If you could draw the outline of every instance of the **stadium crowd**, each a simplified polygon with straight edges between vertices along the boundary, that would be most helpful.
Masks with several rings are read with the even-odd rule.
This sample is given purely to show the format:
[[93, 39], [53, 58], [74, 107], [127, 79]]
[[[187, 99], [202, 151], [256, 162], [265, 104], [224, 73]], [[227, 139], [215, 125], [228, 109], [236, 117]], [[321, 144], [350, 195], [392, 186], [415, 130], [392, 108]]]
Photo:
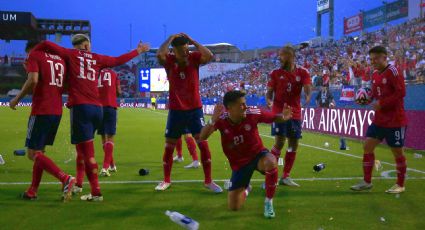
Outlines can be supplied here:
[[[297, 55], [297, 63], [310, 71], [313, 81], [314, 86], [318, 87], [324, 85], [333, 88], [339, 88], [343, 85], [353, 85], [357, 87], [369, 84], [371, 74], [373, 70], [369, 63], [368, 50], [376, 44], [384, 44], [390, 52], [389, 62], [396, 65], [403, 73], [407, 83], [424, 83], [425, 73], [425, 55], [423, 47], [425, 47], [425, 19], [416, 19], [394, 26], [388, 27], [369, 33], [364, 33], [356, 37], [345, 37], [336, 41], [330, 40], [317, 45], [301, 46]], [[266, 89], [266, 84], [270, 71], [279, 66], [277, 49], [275, 54], [270, 56], [257, 59], [250, 62], [244, 67], [236, 70], [225, 72], [215, 76], [212, 76], [201, 81], [201, 95], [204, 97], [210, 97], [223, 96], [224, 93], [232, 89], [244, 88], [249, 95], [264, 96]]]

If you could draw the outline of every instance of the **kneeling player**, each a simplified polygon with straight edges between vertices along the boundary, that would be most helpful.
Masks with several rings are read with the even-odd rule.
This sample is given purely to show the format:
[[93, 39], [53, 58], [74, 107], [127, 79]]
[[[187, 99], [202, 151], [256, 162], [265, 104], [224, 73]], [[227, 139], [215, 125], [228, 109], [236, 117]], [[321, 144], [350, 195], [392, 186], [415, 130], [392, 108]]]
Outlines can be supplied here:
[[220, 130], [223, 151], [228, 159], [232, 169], [231, 185], [229, 189], [228, 198], [228, 205], [231, 210], [239, 210], [245, 201], [249, 191], [248, 187], [253, 173], [256, 170], [265, 174], [266, 192], [264, 215], [267, 219], [275, 217], [272, 200], [274, 195], [278, 178], [278, 172], [276, 158], [264, 146], [258, 132], [257, 124], [262, 123], [283, 122], [291, 118], [292, 112], [290, 108], [286, 107], [283, 111], [283, 115], [265, 112], [258, 109], [247, 109], [245, 93], [238, 91], [230, 91], [225, 94], [223, 101], [224, 106], [228, 112], [223, 114], [224, 109], [222, 105], [217, 105], [214, 110], [214, 113], [208, 125], [203, 128], [200, 135], [201, 140], [205, 140], [216, 130]]

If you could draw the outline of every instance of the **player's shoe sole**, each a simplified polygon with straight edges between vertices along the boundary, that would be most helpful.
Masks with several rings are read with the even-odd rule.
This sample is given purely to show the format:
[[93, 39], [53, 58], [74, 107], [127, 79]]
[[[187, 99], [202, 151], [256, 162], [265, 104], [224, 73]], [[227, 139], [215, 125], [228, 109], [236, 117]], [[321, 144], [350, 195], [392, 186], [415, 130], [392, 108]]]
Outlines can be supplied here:
[[76, 182], [76, 179], [70, 175], [69, 176], [65, 183], [64, 182], [63, 190], [63, 194], [62, 199], [65, 203], [66, 202], [72, 199], [72, 196], [73, 188]]

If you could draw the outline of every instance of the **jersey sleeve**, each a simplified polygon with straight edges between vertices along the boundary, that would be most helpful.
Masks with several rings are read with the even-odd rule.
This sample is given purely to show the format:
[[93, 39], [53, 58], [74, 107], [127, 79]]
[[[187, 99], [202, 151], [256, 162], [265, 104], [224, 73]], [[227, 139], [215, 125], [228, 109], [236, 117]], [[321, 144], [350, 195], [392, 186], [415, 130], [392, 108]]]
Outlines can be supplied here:
[[400, 98], [404, 98], [406, 94], [404, 78], [400, 75], [398, 69], [394, 67], [389, 67], [391, 71], [391, 75], [388, 79], [388, 83], [392, 85], [394, 89], [394, 93], [390, 96], [383, 98], [379, 100], [379, 105], [384, 109], [388, 108], [393, 107], [394, 103], [396, 103]]
[[258, 116], [258, 123], [269, 123], [267, 124], [273, 123], [276, 118], [276, 114], [268, 111], [262, 110], [260, 110], [260, 114], [256, 116]]
[[39, 65], [38, 61], [39, 59], [37, 57], [39, 53], [38, 51], [34, 51], [29, 54], [26, 64], [26, 69], [27, 73], [34, 72], [39, 72]]
[[104, 55], [96, 54], [98, 63], [101, 67], [102, 68], [111, 68], [113, 67], [122, 65], [129, 61], [135, 57], [139, 55], [138, 54], [137, 50], [134, 50], [130, 52], [117, 57], [113, 57]]
[[52, 42], [48, 41], [44, 41], [35, 46], [33, 50], [34, 51], [41, 51], [50, 53], [55, 54], [59, 56], [63, 59], [66, 60], [68, 56], [68, 49], [60, 46]]

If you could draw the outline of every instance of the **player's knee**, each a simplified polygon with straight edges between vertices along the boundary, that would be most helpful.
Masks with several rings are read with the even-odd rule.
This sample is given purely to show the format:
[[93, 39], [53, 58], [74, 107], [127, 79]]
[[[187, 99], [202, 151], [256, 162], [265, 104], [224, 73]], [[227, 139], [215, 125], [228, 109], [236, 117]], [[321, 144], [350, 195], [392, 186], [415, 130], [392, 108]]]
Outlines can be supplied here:
[[27, 158], [32, 161], [34, 161], [35, 155], [35, 151], [31, 150], [27, 150]]
[[92, 164], [96, 164], [96, 161], [94, 157], [90, 157], [92, 158], [89, 158], [89, 162]]
[[264, 163], [265, 171], [269, 171], [275, 168], [277, 168], [277, 162], [275, 157], [273, 156], [266, 155], [268, 156], [265, 159]]
[[283, 149], [284, 145], [284, 140], [282, 139], [276, 139], [275, 143], [275, 147], [279, 149], [279, 150]]

